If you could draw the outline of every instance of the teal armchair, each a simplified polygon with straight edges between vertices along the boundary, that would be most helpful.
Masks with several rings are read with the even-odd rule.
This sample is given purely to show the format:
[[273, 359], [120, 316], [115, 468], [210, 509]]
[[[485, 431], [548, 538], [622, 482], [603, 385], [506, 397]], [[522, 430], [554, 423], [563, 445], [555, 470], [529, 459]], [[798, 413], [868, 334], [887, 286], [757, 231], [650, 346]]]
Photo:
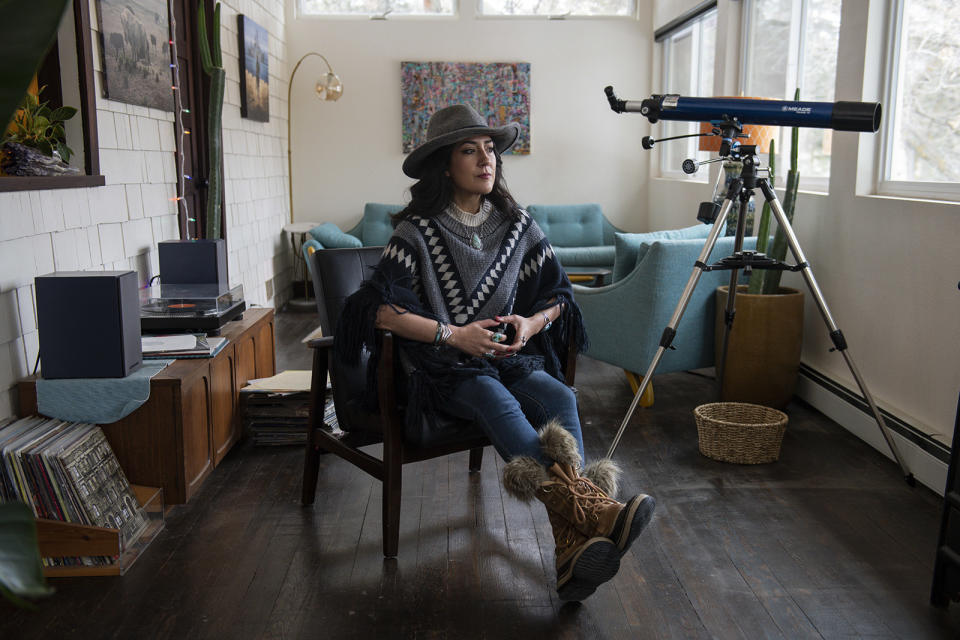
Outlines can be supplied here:
[[599, 204], [551, 205], [540, 205], [532, 204], [525, 209], [542, 229], [550, 242], [560, 262], [564, 267], [587, 268], [612, 268], [614, 264], [615, 252], [614, 242], [616, 233], [622, 232], [606, 219]]
[[[613, 283], [600, 287], [573, 286], [574, 296], [581, 309], [590, 341], [589, 356], [624, 369], [635, 391], [638, 382], [632, 373], [645, 374], [658, 347], [661, 336], [670, 321], [710, 230], [706, 224], [688, 228], [648, 234], [618, 234], [615, 239], [616, 253]], [[702, 274], [678, 326], [672, 349], [665, 352], [657, 369], [658, 374], [708, 367], [714, 364], [715, 289], [719, 286], [729, 284], [730, 271], [710, 271]], [[711, 264], [732, 253], [734, 237], [720, 237], [710, 257]], [[755, 249], [757, 238], [745, 238], [744, 249]], [[652, 393], [641, 404], [648, 407], [652, 402]]]
[[385, 246], [393, 231], [393, 227], [390, 216], [402, 210], [404, 205], [372, 203], [366, 203], [361, 220], [353, 227], [347, 231], [341, 230], [339, 226], [331, 222], [326, 222], [310, 230], [309, 235], [320, 244], [322, 249], [337, 248], [352, 248], [364, 246]]

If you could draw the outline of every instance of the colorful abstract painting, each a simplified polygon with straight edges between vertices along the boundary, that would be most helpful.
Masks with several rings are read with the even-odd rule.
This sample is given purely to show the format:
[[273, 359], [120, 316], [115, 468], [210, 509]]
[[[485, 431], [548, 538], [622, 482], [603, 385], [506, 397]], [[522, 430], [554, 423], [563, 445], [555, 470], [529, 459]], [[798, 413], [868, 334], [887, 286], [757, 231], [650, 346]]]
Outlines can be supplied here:
[[401, 62], [402, 108], [402, 144], [404, 153], [408, 153], [424, 141], [430, 116], [440, 108], [459, 103], [472, 105], [493, 127], [516, 121], [521, 128], [518, 141], [508, 153], [530, 154], [530, 63], [463, 63], [441, 62]]

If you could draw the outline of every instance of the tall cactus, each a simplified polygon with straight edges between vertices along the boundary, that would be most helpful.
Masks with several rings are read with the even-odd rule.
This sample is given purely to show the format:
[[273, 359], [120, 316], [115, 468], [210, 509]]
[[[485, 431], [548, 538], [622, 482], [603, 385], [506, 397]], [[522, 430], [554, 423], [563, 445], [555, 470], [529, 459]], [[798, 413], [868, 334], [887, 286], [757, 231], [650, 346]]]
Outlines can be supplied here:
[[[766, 253], [769, 240], [769, 234], [771, 211], [769, 203], [765, 201], [762, 209], [757, 232], [757, 241], [756, 250], [761, 253]], [[762, 293], [763, 284], [764, 278], [768, 271], [759, 269], [754, 269], [750, 278], [747, 294], [758, 294]], [[771, 139], [769, 146], [769, 180], [771, 185], [775, 185], [776, 148], [775, 140]]]
[[[799, 128], [793, 126], [791, 134], [791, 154], [790, 169], [787, 174], [786, 187], [783, 205], [783, 210], [788, 221], [792, 226], [797, 198], [799, 181], [798, 162], [799, 140]], [[773, 246], [769, 253], [770, 257], [782, 261], [786, 258], [787, 244], [786, 236], [782, 228], [778, 226], [773, 242]], [[778, 270], [770, 270], [764, 275], [763, 294], [776, 294], [779, 290], [781, 277], [783, 272]], [[799, 87], [795, 91], [794, 101], [799, 101]]]
[[212, 35], [208, 33], [205, 16], [204, 0], [200, 0], [198, 7], [198, 38], [201, 60], [204, 72], [210, 77], [210, 87], [208, 111], [208, 145], [210, 165], [207, 190], [205, 239], [220, 239], [222, 201], [221, 197], [223, 177], [222, 164], [222, 110], [225, 86], [225, 72], [222, 65], [222, 55], [220, 41], [220, 3], [216, 2], [214, 7]]

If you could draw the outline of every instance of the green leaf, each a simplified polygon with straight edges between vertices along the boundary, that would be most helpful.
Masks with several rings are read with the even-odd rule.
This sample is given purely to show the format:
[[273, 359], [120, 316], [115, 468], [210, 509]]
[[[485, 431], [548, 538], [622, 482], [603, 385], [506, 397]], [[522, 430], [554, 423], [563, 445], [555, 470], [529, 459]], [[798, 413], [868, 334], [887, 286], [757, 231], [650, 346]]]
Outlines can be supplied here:
[[213, 66], [209, 46], [209, 37], [206, 25], [205, 10], [205, 2], [202, 0], [198, 3], [198, 15], [197, 24], [199, 48], [203, 71], [209, 75], [212, 73]]
[[58, 28], [69, 0], [53, 0], [31, 3], [27, 12], [21, 0], [0, 0], [0, 42], [3, 42], [4, 60], [0, 68], [0, 121], [5, 129], [21, 101], [39, 65], [56, 38]]
[[51, 121], [65, 121], [75, 116], [78, 110], [76, 108], [69, 106], [62, 106], [52, 112], [49, 117]]
[[[30, 509], [22, 503], [0, 503], [0, 589], [6, 597], [15, 596], [30, 598], [49, 596], [54, 592], [46, 583], [39, 554], [34, 516]], [[23, 603], [13, 597], [15, 602]]]

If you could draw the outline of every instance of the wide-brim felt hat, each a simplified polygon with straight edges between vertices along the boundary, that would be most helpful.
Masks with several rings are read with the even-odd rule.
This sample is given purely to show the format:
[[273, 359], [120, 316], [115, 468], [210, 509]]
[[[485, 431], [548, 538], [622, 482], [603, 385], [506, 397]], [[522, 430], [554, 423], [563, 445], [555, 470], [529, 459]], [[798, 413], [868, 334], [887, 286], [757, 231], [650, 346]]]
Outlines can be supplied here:
[[499, 153], [503, 153], [515, 143], [520, 133], [520, 126], [516, 122], [499, 127], [491, 127], [483, 117], [471, 106], [463, 104], [457, 104], [440, 109], [432, 115], [428, 123], [426, 141], [413, 150], [405, 159], [402, 166], [403, 172], [411, 178], [420, 178], [424, 161], [437, 149], [475, 136], [490, 135]]

